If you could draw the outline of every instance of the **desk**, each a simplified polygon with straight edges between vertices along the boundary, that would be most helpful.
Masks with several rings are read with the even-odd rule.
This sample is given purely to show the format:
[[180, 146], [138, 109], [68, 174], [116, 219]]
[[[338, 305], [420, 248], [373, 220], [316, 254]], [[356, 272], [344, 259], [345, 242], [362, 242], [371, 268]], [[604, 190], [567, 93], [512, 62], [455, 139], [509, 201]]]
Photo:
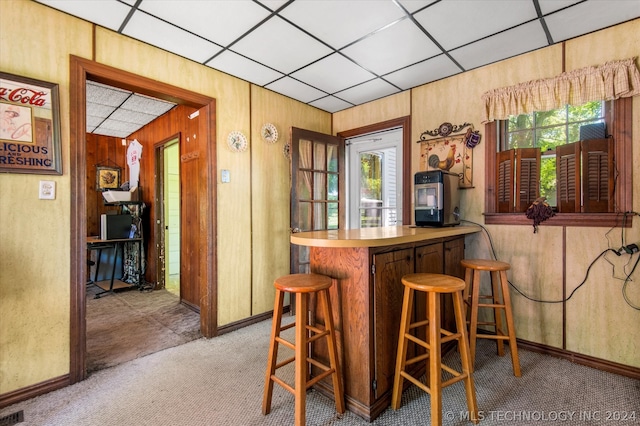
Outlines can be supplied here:
[[86, 242], [88, 250], [98, 250], [98, 256], [96, 264], [96, 269], [94, 277], [94, 284], [98, 285], [97, 281], [100, 264], [101, 253], [103, 249], [113, 249], [113, 256], [112, 254], [113, 264], [110, 279], [110, 283], [109, 288], [95, 295], [95, 298], [99, 298], [104, 294], [113, 292], [114, 288], [114, 281], [118, 250], [121, 246], [124, 251], [123, 247], [125, 243], [138, 243], [138, 248], [137, 271], [135, 283], [128, 286], [128, 287], [141, 285], [141, 248], [142, 238], [135, 238], [115, 239], [103, 240], [96, 236], [88, 236]]

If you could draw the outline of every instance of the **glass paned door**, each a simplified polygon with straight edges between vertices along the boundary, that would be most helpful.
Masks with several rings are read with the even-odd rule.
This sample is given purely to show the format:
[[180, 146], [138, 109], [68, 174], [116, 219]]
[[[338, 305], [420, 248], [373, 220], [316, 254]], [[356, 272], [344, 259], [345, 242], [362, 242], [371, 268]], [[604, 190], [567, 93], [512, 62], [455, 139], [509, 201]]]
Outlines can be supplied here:
[[[296, 128], [292, 128], [291, 141], [292, 192], [291, 197], [291, 226], [292, 232], [338, 229], [341, 223], [340, 214], [340, 190], [341, 160], [344, 156], [343, 144], [339, 138], [333, 136]], [[309, 247], [291, 245], [291, 273], [309, 273]]]

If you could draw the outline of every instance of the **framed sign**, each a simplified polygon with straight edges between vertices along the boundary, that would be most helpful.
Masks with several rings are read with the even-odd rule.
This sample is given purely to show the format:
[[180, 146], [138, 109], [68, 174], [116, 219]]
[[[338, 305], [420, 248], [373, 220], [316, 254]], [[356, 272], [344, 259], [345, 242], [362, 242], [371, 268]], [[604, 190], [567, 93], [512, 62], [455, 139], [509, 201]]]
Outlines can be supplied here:
[[37, 80], [0, 72], [0, 172], [47, 174], [62, 174], [60, 128], [59, 99], [59, 89], [57, 84]]
[[118, 189], [120, 186], [120, 176], [121, 168], [111, 167], [98, 166], [96, 169], [96, 191], [103, 191], [111, 189]]

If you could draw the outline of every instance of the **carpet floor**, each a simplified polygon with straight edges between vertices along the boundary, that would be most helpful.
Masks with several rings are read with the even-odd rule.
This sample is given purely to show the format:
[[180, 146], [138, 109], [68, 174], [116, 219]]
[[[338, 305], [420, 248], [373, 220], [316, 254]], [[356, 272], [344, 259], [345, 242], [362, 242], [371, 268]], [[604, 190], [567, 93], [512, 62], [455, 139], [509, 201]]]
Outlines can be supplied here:
[[[240, 426], [293, 424], [294, 397], [279, 386], [275, 385], [271, 414], [263, 416], [261, 406], [271, 321], [267, 320], [211, 339], [202, 338], [95, 372], [88, 379], [70, 386], [0, 410], [0, 417], [24, 409], [24, 425], [70, 425], [93, 426], [119, 425]], [[515, 378], [512, 373], [510, 356], [497, 357], [494, 342], [480, 340], [478, 346], [474, 377], [482, 425], [533, 425], [548, 424], [589, 425], [612, 424], [633, 425], [640, 424], [640, 381], [572, 363], [568, 361], [524, 350], [519, 351], [523, 377]], [[375, 425], [430, 425], [430, 396], [412, 385], [403, 393], [401, 409], [395, 411], [389, 408], [370, 424], [350, 411], [337, 415], [332, 401], [315, 390], [309, 391], [307, 402], [307, 424], [356, 426]], [[460, 382], [445, 388], [443, 392], [443, 425], [467, 425], [464, 385]], [[457, 367], [457, 351], [452, 351], [444, 358], [452, 367]], [[291, 355], [282, 349], [281, 358]], [[283, 377], [291, 377], [291, 371], [285, 371]]]

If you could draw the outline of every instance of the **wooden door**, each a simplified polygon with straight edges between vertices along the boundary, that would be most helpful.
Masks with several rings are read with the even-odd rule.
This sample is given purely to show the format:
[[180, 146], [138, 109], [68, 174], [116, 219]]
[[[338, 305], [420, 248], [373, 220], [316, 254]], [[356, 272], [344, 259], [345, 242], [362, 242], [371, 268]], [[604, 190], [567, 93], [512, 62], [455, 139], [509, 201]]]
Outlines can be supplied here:
[[[336, 229], [343, 227], [344, 217], [344, 210], [342, 198], [344, 183], [344, 144], [341, 139], [330, 135], [314, 132], [293, 127], [291, 131], [291, 145], [290, 149], [291, 159], [291, 231], [296, 232], [318, 230]], [[291, 245], [291, 273], [309, 273], [309, 247]]]
[[[464, 257], [465, 241], [465, 237], [463, 236], [444, 242], [444, 274], [464, 279], [465, 275], [465, 271], [461, 264], [461, 261]], [[442, 311], [442, 327], [448, 330], [455, 330], [456, 326], [453, 305], [452, 296], [449, 294], [443, 296]]]
[[[444, 264], [443, 251], [443, 244], [439, 242], [423, 246], [416, 247], [415, 252], [415, 273], [443, 273]], [[428, 311], [427, 306], [427, 300], [426, 293], [422, 292], [416, 292], [414, 300], [414, 321], [419, 321], [426, 320]], [[421, 327], [415, 330], [416, 337], [426, 341], [426, 327]], [[427, 350], [420, 346], [410, 342], [409, 349], [414, 348], [420, 354], [425, 353]]]
[[375, 368], [373, 389], [374, 399], [379, 398], [392, 388], [395, 370], [395, 366], [404, 288], [401, 282], [401, 277], [414, 272], [414, 250], [411, 248], [373, 255], [373, 278], [374, 297], [375, 357], [376, 363]]

